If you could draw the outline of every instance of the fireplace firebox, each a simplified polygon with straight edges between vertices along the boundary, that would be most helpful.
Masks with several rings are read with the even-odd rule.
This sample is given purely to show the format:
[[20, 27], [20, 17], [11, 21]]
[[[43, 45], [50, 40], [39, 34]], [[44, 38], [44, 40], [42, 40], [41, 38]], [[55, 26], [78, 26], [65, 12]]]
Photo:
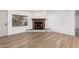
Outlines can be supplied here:
[[45, 19], [32, 19], [33, 23], [33, 29], [36, 30], [34, 29], [38, 30], [43, 29], [41, 30], [45, 29]]

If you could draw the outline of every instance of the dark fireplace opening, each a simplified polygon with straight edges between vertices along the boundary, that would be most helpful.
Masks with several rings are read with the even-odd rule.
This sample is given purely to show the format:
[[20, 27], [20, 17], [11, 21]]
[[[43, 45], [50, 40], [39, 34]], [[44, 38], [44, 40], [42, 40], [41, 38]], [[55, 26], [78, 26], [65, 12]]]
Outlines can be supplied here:
[[33, 23], [33, 29], [36, 30], [41, 30], [45, 29], [45, 19], [32, 19]]
[[35, 22], [35, 29], [43, 29], [43, 22]]

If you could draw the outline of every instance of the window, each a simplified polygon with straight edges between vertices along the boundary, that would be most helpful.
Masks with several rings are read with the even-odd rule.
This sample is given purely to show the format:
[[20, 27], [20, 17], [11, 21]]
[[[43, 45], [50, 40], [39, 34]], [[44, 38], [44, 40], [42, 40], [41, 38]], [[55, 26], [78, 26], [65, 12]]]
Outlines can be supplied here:
[[28, 20], [28, 16], [18, 15], [12, 15], [12, 25], [13, 27], [22, 26], [27, 26]]

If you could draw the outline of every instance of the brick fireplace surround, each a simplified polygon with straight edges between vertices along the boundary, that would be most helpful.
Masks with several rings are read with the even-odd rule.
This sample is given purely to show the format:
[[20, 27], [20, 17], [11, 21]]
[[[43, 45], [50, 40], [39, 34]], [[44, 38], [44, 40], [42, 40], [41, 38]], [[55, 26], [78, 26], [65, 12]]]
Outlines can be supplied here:
[[44, 30], [45, 28], [45, 19], [32, 19], [33, 25], [33, 30]]

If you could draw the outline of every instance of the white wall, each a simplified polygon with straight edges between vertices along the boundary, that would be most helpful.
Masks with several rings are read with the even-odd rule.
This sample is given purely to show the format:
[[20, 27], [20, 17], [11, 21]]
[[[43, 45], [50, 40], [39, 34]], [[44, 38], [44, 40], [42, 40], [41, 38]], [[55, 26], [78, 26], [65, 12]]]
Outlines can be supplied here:
[[[9, 10], [8, 13], [8, 35], [13, 34], [24, 32], [26, 32], [26, 29], [31, 29], [32, 28], [31, 17], [29, 13], [25, 11], [15, 10]], [[28, 16], [28, 25], [26, 26], [12, 27], [12, 14], [19, 15], [24, 15]]]
[[47, 16], [48, 20], [48, 28], [51, 29], [52, 29], [52, 31], [58, 32], [71, 35], [75, 35], [75, 11], [69, 10], [71, 11], [67, 10], [69, 11], [65, 10], [67, 11], [63, 10], [65, 11], [61, 10], [63, 11], [48, 11], [48, 18]]
[[[61, 11], [57, 10], [44, 11], [32, 12], [33, 13], [26, 11], [20, 11], [16, 10], [18, 11], [14, 10], [16, 11], [9, 10], [8, 13], [8, 35], [13, 34], [19, 33], [22, 32], [26, 32], [27, 29], [32, 29], [32, 18], [46, 18], [47, 19], [46, 22], [46, 27], [44, 28], [52, 30], [52, 32], [58, 32], [71, 35], [75, 35], [75, 11], [73, 10], [59, 10]], [[28, 26], [14, 27], [12, 27], [12, 14], [23, 15], [29, 16], [28, 17]]]
[[[16, 10], [9, 10], [8, 13], [8, 35], [13, 34], [24, 32], [28, 31], [28, 29], [32, 29], [32, 18], [46, 18], [47, 16], [46, 11], [31, 12], [29, 11], [30, 12], [23, 10], [24, 11]], [[12, 27], [12, 14], [20, 15], [24, 15], [28, 16], [28, 26], [24, 26], [16, 27]], [[48, 27], [46, 26], [45, 26], [46, 28]]]
[[30, 17], [35, 18], [47, 18], [47, 11], [38, 11], [31, 13], [32, 16]]
[[[8, 29], [7, 22], [7, 11], [5, 10], [0, 10], [0, 38], [2, 36], [6, 36], [8, 34], [8, 30], [6, 29]], [[6, 25], [5, 26], [5, 24], [6, 24]]]

